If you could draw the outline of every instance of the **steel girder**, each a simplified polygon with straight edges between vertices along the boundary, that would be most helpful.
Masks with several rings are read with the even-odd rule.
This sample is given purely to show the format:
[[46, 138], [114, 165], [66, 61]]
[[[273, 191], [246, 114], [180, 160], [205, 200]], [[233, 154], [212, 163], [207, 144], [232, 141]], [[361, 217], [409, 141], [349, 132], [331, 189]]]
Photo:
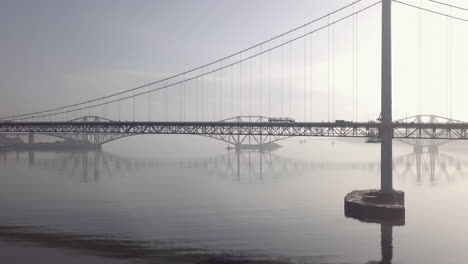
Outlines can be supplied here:
[[[256, 122], [127, 122], [113, 121], [111, 122], [22, 122], [0, 123], [0, 132], [7, 132], [53, 134], [71, 133], [84, 134], [112, 134], [116, 135], [157, 134], [180, 134], [203, 135], [257, 135], [278, 137], [303, 136], [328, 137], [366, 137], [379, 134], [380, 124], [372, 122], [364, 123], [347, 122], [343, 123], [327, 122], [286, 122], [282, 123]], [[394, 138], [442, 139], [467, 139], [468, 123], [393, 123]]]
[[276, 137], [281, 136], [312, 136], [335, 137], [365, 137], [371, 133], [375, 134], [378, 129], [377, 125], [372, 123], [354, 123], [346, 124], [324, 123], [263, 123], [245, 122], [241, 123], [237, 122], [20, 122], [13, 123], [0, 123], [0, 132], [39, 133], [55, 134], [68, 133], [99, 134], [182, 134], [205, 135], [257, 135], [272, 136]]

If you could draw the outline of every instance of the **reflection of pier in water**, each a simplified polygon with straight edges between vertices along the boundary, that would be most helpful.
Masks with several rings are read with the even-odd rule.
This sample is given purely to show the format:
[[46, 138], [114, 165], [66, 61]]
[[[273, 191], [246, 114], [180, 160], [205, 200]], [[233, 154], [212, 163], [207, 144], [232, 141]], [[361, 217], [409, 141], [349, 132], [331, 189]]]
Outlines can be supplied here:
[[[28, 163], [30, 167], [56, 170], [72, 176], [81, 173], [84, 180], [88, 179], [89, 174], [93, 174], [95, 182], [99, 180], [101, 174], [107, 176], [126, 175], [131, 172], [148, 169], [169, 169], [173, 168], [202, 171], [206, 175], [231, 178], [241, 182], [258, 183], [270, 178], [276, 179], [290, 175], [299, 175], [310, 171], [326, 169], [345, 170], [357, 170], [374, 172], [379, 170], [380, 166], [379, 161], [368, 162], [336, 161], [303, 161], [284, 157], [270, 152], [258, 151], [228, 151], [224, 154], [200, 159], [174, 160], [155, 160], [124, 157], [109, 153], [97, 151], [85, 152], [63, 152], [60, 158], [46, 159], [35, 159], [35, 152], [27, 152], [28, 158]], [[441, 181], [442, 177], [449, 183], [458, 178], [464, 178], [464, 168], [468, 166], [468, 161], [458, 159], [453, 156], [439, 152], [438, 147], [432, 145], [426, 146], [415, 145], [412, 153], [394, 157], [393, 162], [393, 169], [396, 176], [403, 180], [409, 177], [415, 177], [418, 183], [429, 181], [433, 184]], [[16, 153], [16, 159], [21, 162], [20, 153]], [[0, 152], [5, 160], [8, 152]]]
[[380, 236], [381, 250], [381, 260], [379, 261], [369, 261], [368, 264], [390, 264], [392, 263], [393, 255], [393, 230], [394, 224], [390, 223], [380, 223], [381, 227], [380, 226], [381, 232], [380, 230], [381, 238]]
[[383, 220], [382, 219], [365, 217], [353, 210], [348, 210], [345, 206], [345, 217], [352, 218], [364, 223], [371, 224], [380, 224], [380, 239], [381, 257], [381, 261], [368, 261], [367, 264], [391, 264], [393, 259], [393, 228], [396, 226], [405, 226], [405, 218], [404, 214], [400, 215], [396, 218], [392, 218]]

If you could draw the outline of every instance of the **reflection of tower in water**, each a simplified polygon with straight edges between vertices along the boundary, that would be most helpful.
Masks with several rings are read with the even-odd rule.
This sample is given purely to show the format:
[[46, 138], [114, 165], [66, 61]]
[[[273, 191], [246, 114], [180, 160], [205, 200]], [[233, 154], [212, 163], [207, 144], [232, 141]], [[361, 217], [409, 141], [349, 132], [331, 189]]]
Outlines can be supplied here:
[[392, 263], [393, 255], [393, 227], [394, 225], [390, 223], [381, 223], [381, 233], [381, 243], [380, 241], [381, 247], [381, 260], [379, 261], [369, 261], [368, 264], [390, 264]]
[[367, 264], [391, 264], [393, 259], [393, 226], [405, 226], [405, 218], [404, 214], [397, 217], [395, 217], [384, 219], [365, 217], [355, 211], [346, 210], [345, 206], [345, 217], [355, 219], [363, 223], [370, 224], [380, 224], [380, 239], [381, 257], [381, 261], [368, 261]]

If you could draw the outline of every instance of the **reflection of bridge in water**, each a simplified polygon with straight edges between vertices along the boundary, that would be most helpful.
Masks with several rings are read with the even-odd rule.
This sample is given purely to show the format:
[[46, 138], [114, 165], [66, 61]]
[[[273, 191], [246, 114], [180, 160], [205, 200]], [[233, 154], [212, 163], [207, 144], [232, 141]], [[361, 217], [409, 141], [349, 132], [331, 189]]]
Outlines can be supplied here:
[[[274, 179], [283, 178], [287, 175], [300, 175], [309, 171], [330, 169], [339, 170], [347, 170], [378, 171], [380, 167], [380, 161], [304, 161], [281, 156], [271, 152], [259, 151], [228, 151], [224, 154], [198, 159], [174, 160], [156, 160], [125, 157], [110, 153], [97, 151], [65, 152], [58, 158], [44, 159], [37, 159], [34, 152], [28, 152], [28, 163], [30, 167], [57, 170], [72, 176], [81, 174], [85, 180], [92, 174], [97, 182], [102, 175], [110, 176], [121, 175], [140, 170], [153, 169], [174, 169], [174, 168], [200, 171], [207, 175], [230, 178], [239, 182], [260, 183], [269, 178]], [[448, 154], [439, 152], [437, 145], [425, 147], [416, 144], [411, 153], [398, 156], [393, 158], [393, 169], [396, 176], [403, 180], [409, 177], [414, 177], [417, 183], [429, 182], [435, 184], [443, 179], [447, 182], [452, 182], [458, 178], [464, 178], [464, 171], [468, 166], [468, 161], [462, 160]], [[21, 161], [20, 155], [17, 151], [16, 160]], [[2, 152], [3, 158], [5, 160], [8, 152]]]
[[[229, 176], [240, 181], [248, 175], [249, 183], [257, 183], [270, 178], [284, 177], [289, 174], [303, 173], [311, 170], [332, 169], [379, 170], [379, 162], [335, 162], [331, 161], [315, 162], [297, 160], [280, 156], [271, 152], [253, 151], [228, 151], [224, 154], [203, 159], [183, 160], [154, 160], [125, 157], [99, 151], [87, 152], [62, 152], [59, 159], [54, 158], [46, 159], [39, 158], [28, 163], [34, 168], [54, 170], [74, 176], [81, 171], [84, 180], [89, 182], [88, 175], [94, 173], [94, 180], [99, 182], [101, 173], [111, 175], [119, 173], [124, 175], [129, 172], [133, 172], [147, 169], [168, 169], [177, 168], [193, 170], [200, 170], [212, 176]], [[48, 246], [69, 250], [79, 250], [91, 255], [104, 256], [119, 259], [135, 258], [146, 260], [150, 263], [159, 263], [159, 261], [179, 260], [183, 261], [204, 260], [209, 261], [201, 263], [215, 263], [232, 259], [248, 259], [248, 257], [237, 256], [226, 254], [221, 256], [210, 253], [208, 249], [192, 248], [183, 245], [181, 249], [171, 242], [171, 247], [167, 247], [164, 242], [152, 241], [135, 241], [104, 238], [74, 234], [52, 233], [24, 228], [0, 228], [0, 239], [9, 241], [14, 238], [18, 242], [33, 244], [42, 244], [47, 243]], [[381, 223], [380, 232], [381, 261], [369, 261], [368, 264], [381, 263], [391, 263], [393, 256], [393, 223]], [[403, 176], [408, 174], [408, 164], [414, 171], [416, 153], [414, 152], [394, 158], [395, 170], [400, 168]], [[436, 152], [438, 162], [436, 167], [445, 162], [447, 166], [443, 168], [455, 167], [453, 171], [459, 171], [462, 177], [461, 167], [468, 166], [468, 161], [461, 161], [451, 156]], [[293, 262], [278, 260], [257, 260], [253, 263], [273, 263], [284, 264]], [[428, 157], [433, 154], [426, 152], [420, 153], [421, 157]], [[21, 154], [17, 153], [18, 162], [22, 161]], [[3, 159], [7, 159], [7, 152], [2, 152]], [[421, 158], [422, 162], [429, 159]], [[301, 257], [302, 261], [308, 257]]]
[[[266, 172], [279, 177], [292, 170], [297, 173], [299, 169], [329, 168], [346, 169], [369, 169], [380, 168], [380, 162], [339, 162], [333, 161], [329, 162], [323, 161], [319, 162], [313, 161], [308, 162], [275, 157], [262, 152], [276, 149], [281, 146], [275, 143], [291, 136], [287, 133], [257, 134], [202, 133], [198, 135], [208, 137], [228, 143], [228, 148], [238, 150], [260, 150], [259, 154], [238, 154], [236, 160], [236, 154], [228, 153], [225, 157], [221, 156], [197, 161], [177, 161], [176, 165], [167, 163], [163, 165], [161, 161], [137, 160], [129, 160], [129, 158], [120, 158], [114, 169], [121, 169], [119, 163], [125, 163], [127, 168], [131, 168], [133, 164], [143, 164], [143, 166], [174, 166], [182, 168], [203, 168], [215, 174], [236, 175], [238, 179], [243, 171], [247, 171], [248, 175], [260, 175], [260, 180], [266, 171], [273, 169], [273, 164], [278, 164], [284, 170]], [[394, 132], [403, 136], [399, 138], [395, 136], [397, 140], [413, 146], [413, 153], [393, 159], [393, 171], [402, 177], [408, 174], [415, 174], [418, 182], [423, 182], [422, 174], [429, 174], [431, 183], [435, 183], [437, 174], [443, 174], [450, 182], [454, 175], [462, 175], [462, 162], [458, 161], [453, 157], [448, 156], [438, 152], [439, 146], [451, 142], [447, 139], [453, 136], [443, 137], [436, 136], [432, 137], [423, 136], [431, 132], [427, 129], [403, 132], [398, 130]], [[56, 137], [73, 142], [82, 142], [87, 144], [100, 145], [125, 137], [139, 135], [134, 133], [110, 133], [105, 131], [101, 133], [71, 133], [56, 131], [54, 132], [44, 133], [44, 135]], [[465, 124], [461, 121], [455, 120], [434, 115], [418, 115], [394, 121], [397, 126], [405, 124], [411, 126], [441, 124], [454, 125]], [[102, 169], [107, 170], [108, 159], [114, 160], [118, 157], [109, 157], [107, 153], [97, 154], [88, 154], [83, 152], [80, 157], [73, 157], [74, 163], [83, 163], [83, 177], [89, 173], [85, 168], [103, 159]], [[219, 121], [219, 123], [234, 124], [269, 124], [269, 118], [262, 116], [239, 116]], [[72, 123], [112, 123], [112, 120], [96, 116], [85, 116], [68, 121]], [[29, 158], [31, 165], [34, 160], [34, 152], [29, 152]], [[96, 169], [94, 175], [99, 175], [100, 166], [91, 166]], [[34, 134], [27, 134], [30, 142], [34, 142]], [[213, 162], [214, 168], [209, 168], [209, 162]], [[90, 155], [94, 157], [92, 162], [88, 161]], [[76, 171], [76, 166], [73, 166], [72, 171]], [[243, 162], [247, 163], [244, 169]], [[237, 172], [232, 170], [237, 168]]]

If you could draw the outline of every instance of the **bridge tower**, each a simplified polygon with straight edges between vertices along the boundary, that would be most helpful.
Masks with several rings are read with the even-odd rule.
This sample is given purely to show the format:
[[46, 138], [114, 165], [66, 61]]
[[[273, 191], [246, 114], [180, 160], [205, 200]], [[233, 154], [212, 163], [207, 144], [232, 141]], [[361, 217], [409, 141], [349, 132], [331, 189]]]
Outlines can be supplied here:
[[400, 224], [404, 219], [405, 212], [404, 203], [404, 192], [393, 190], [392, 153], [393, 125], [392, 116], [392, 45], [391, 8], [392, 0], [382, 0], [381, 59], [381, 122], [379, 131], [381, 140], [381, 183], [380, 190], [364, 190], [354, 191], [348, 194], [345, 198], [345, 215], [351, 217], [366, 221], [368, 219], [386, 220], [390, 219], [397, 220]]
[[382, 42], [381, 75], [381, 126], [380, 130], [381, 144], [381, 191], [385, 193], [390, 193], [393, 191], [392, 158], [392, 140], [393, 136], [392, 119], [392, 60], [391, 25], [391, 0], [382, 0]]

